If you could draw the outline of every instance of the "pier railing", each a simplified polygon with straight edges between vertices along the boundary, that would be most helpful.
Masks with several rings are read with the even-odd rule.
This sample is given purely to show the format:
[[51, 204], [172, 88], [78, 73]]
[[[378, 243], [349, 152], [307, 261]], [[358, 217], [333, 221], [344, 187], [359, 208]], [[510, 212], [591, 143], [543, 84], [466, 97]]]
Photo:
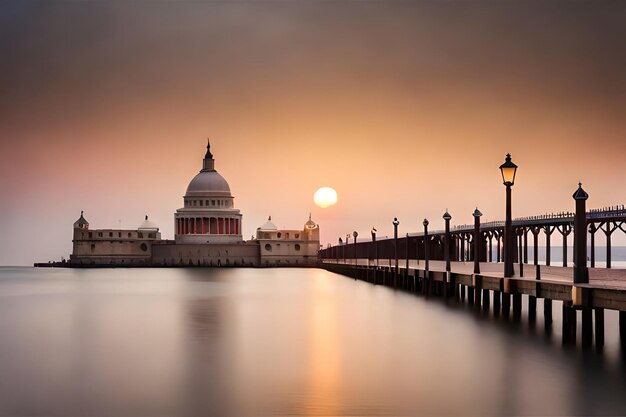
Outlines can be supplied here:
[[[423, 231], [411, 232], [397, 238], [384, 237], [375, 240], [329, 245], [319, 251], [319, 258], [323, 260], [364, 258], [371, 259], [390, 259], [401, 258], [426, 260], [426, 251], [430, 260], [446, 260], [445, 230], [430, 230], [426, 239]], [[543, 257], [545, 265], [552, 266], [553, 233], [558, 232], [562, 254], [558, 263], [564, 267], [573, 264], [577, 248], [569, 245], [569, 237], [574, 231], [575, 214], [570, 212], [560, 212], [512, 219], [513, 231], [515, 236], [512, 255], [515, 263], [529, 264], [529, 249], [533, 250], [532, 264], [539, 265], [539, 239], [544, 238]], [[451, 227], [448, 249], [450, 261], [502, 262], [504, 257], [504, 221], [491, 221], [480, 224], [477, 240], [474, 225], [464, 224]], [[605, 268], [612, 268], [612, 237], [614, 232], [622, 231], [626, 234], [626, 208], [622, 205], [590, 210], [585, 213], [586, 232], [589, 238], [589, 252], [586, 256], [590, 267], [596, 268], [596, 235], [600, 230], [605, 239]]]

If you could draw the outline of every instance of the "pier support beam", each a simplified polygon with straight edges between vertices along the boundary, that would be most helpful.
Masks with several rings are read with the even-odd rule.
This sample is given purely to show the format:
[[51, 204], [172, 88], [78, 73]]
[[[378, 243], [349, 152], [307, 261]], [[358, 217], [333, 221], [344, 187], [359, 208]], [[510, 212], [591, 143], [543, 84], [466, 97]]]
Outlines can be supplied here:
[[596, 350], [601, 351], [604, 346], [604, 308], [596, 308], [594, 316], [595, 320], [595, 342]]
[[626, 311], [620, 311], [619, 314], [619, 337], [622, 349], [622, 353], [626, 353]]
[[510, 293], [502, 292], [502, 315], [505, 319], [509, 319], [510, 314], [511, 294]]
[[489, 311], [490, 305], [490, 291], [486, 289], [483, 289], [482, 292], [482, 299], [483, 311]]
[[529, 296], [528, 299], [528, 319], [530, 323], [535, 323], [536, 321], [536, 312], [537, 298], [534, 296]]
[[592, 345], [593, 337], [593, 333], [592, 308], [584, 307], [581, 312], [582, 316], [582, 344], [583, 348], [590, 348]]
[[545, 329], [547, 330], [551, 329], [553, 321], [552, 312], [552, 300], [547, 298], [545, 299], [544, 300], [544, 321]]
[[563, 331], [562, 336], [562, 340], [563, 344], [576, 344], [576, 337], [577, 321], [576, 310], [570, 306], [565, 303], [563, 305], [562, 322], [563, 320], [562, 329]]
[[521, 318], [522, 302], [522, 298], [521, 294], [517, 293], [516, 293], [512, 295], [513, 299], [513, 316], [514, 320], [518, 320]]
[[461, 284], [460, 287], [460, 297], [461, 301], [465, 301], [466, 286]]
[[500, 316], [501, 302], [501, 292], [499, 291], [494, 291], [493, 294], [493, 306], [494, 314], [495, 318]]

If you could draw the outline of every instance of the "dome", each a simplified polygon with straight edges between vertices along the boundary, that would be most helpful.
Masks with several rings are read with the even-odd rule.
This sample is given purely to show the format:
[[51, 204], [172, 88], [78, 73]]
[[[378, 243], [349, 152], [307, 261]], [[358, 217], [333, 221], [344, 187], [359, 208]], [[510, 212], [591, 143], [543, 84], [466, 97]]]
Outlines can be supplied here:
[[157, 225], [149, 220], [147, 215], [146, 214], [144, 222], [139, 226], [138, 230], [154, 231], [158, 231], [159, 229]]
[[269, 216], [268, 221], [258, 228], [260, 230], [277, 230], [277, 227], [271, 221], [271, 216]]
[[201, 195], [222, 196], [231, 197], [231, 193], [230, 188], [226, 180], [215, 170], [201, 170], [190, 182], [186, 191], [186, 195]]
[[311, 215], [309, 215], [309, 217], [308, 221], [304, 224], [305, 229], [313, 229], [317, 227], [317, 224], [313, 221], [311, 219]]

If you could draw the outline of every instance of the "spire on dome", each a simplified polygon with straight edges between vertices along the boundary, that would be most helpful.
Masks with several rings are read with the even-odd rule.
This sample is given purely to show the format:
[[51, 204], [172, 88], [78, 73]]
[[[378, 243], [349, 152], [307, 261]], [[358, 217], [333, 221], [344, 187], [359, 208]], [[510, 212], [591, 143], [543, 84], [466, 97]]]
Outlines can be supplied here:
[[265, 223], [256, 230], [277, 230], [277, 227], [272, 223], [271, 218], [271, 214], [268, 218], [267, 222]]
[[210, 140], [211, 139], [207, 138], [207, 151], [205, 155], [205, 159], [213, 159], [213, 156], [210, 150]]
[[313, 222], [311, 218], [311, 214], [310, 212], [308, 220], [305, 224], [305, 229], [313, 229], [317, 227], [317, 225], [314, 221]]
[[211, 140], [207, 139], [207, 149], [203, 162], [203, 167], [202, 171], [214, 171], [214, 159], [210, 149], [210, 141]]

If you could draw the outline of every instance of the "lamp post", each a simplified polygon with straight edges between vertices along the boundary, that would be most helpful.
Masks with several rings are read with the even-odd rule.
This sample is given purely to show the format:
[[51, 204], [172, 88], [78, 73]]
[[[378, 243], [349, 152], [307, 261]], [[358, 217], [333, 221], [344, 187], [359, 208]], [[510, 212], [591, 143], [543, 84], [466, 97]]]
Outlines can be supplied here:
[[425, 272], [427, 273], [429, 269], [429, 256], [428, 233], [428, 229], [429, 221], [425, 218], [423, 222], [424, 230], [424, 241], [425, 253], [424, 251], [425, 257]]
[[[346, 236], [345, 243], [346, 247], [345, 248], [345, 252], [347, 252], [347, 246], [349, 243], [350, 234], [347, 234]], [[347, 256], [344, 257], [346, 258], [344, 263], [347, 263]]]
[[507, 154], [504, 162], [500, 167], [503, 183], [506, 187], [506, 214], [504, 232], [504, 277], [512, 277], [514, 274], [513, 258], [514, 258], [513, 250], [515, 237], [513, 236], [511, 206], [511, 188], [514, 184], [517, 169], [517, 165], [512, 162], [510, 154]]
[[450, 223], [451, 217], [446, 208], [446, 211], [443, 216], [443, 218], [445, 221], [445, 238], [444, 247], [445, 255], [444, 253], [446, 272], [451, 272], [450, 251], [450, 238], [451, 240], [450, 231]]
[[480, 240], [480, 218], [483, 214], [476, 208], [473, 214], [475, 220], [474, 225], [474, 238], [473, 236], [474, 244], [473, 252], [474, 262], [474, 274], [479, 274], [480, 272], [479, 256]]
[[377, 230], [373, 227], [372, 228], [371, 233], [373, 245], [374, 245], [374, 250], [375, 254], [374, 254], [376, 261], [376, 267], [377, 269], [379, 265], [378, 258], [378, 247], [376, 241], [376, 234]]
[[341, 237], [339, 237], [339, 241], [338, 239], [339, 245], [342, 249], [344, 261], [344, 265], [345, 264], [346, 258], [345, 249], [345, 245], [344, 247], [343, 241]]
[[397, 248], [398, 230], [399, 221], [395, 217], [392, 223], [394, 227], [394, 247], [395, 267], [395, 274], [397, 278], [398, 272], [398, 252]]
[[355, 264], [356, 265], [358, 264], [357, 257], [357, 253], [356, 240], [358, 235], [357, 231], [353, 231], [354, 244], [354, 248]]

